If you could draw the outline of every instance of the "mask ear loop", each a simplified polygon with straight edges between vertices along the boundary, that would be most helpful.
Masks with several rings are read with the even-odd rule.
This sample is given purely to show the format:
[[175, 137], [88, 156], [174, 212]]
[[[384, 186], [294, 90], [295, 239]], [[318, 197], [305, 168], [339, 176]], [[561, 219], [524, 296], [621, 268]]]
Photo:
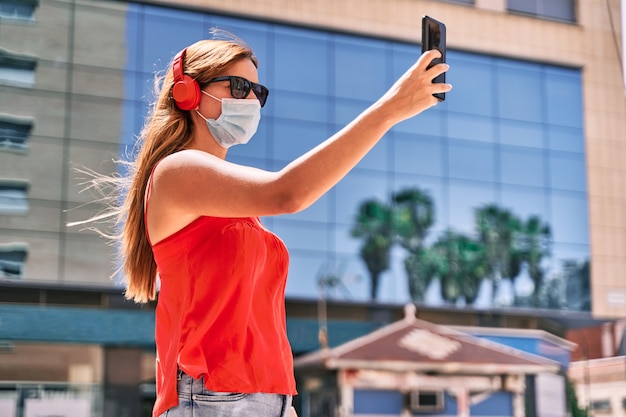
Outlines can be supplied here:
[[201, 93], [206, 95], [220, 102], [223, 102], [223, 99], [221, 99], [212, 95], [209, 93], [203, 90], [200, 90]]

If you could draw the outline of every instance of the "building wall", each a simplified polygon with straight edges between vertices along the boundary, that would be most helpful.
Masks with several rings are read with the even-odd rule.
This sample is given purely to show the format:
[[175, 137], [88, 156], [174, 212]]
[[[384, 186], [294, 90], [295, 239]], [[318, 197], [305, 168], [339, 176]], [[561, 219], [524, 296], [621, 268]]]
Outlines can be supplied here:
[[617, 356], [617, 357], [587, 360], [582, 360], [571, 364], [568, 374], [574, 384], [580, 408], [591, 408], [589, 415], [613, 417], [621, 417], [626, 416], [626, 375], [626, 356]]
[[626, 130], [626, 103], [620, 67], [620, 57], [614, 45], [614, 36], [620, 39], [620, 2], [595, 0], [577, 2], [578, 24], [554, 22], [505, 12], [506, 4], [501, 0], [479, 0], [474, 7], [436, 1], [398, 1], [391, 4], [387, 1], [331, 0], [311, 2], [282, 0], [221, 2], [217, 0], [183, 2], [189, 6], [263, 19], [268, 19], [384, 37], [388, 37], [414, 42], [420, 35], [420, 17], [425, 13], [445, 21], [448, 27], [448, 44], [451, 48], [582, 67], [583, 72], [584, 122], [586, 140], [590, 235], [592, 256], [592, 304], [595, 316], [626, 316], [626, 284], [622, 278], [626, 268], [626, 215], [623, 210], [626, 186], [622, 161], [626, 153], [624, 134]]
[[111, 2], [78, 2], [57, 0], [40, 2], [33, 23], [1, 19], [0, 24], [0, 46], [12, 51], [37, 57], [34, 86], [23, 86], [4, 83], [0, 87], [0, 113], [34, 118], [34, 126], [25, 153], [0, 152], [0, 178], [16, 178], [29, 181], [30, 186], [28, 191], [29, 209], [25, 215], [0, 215], [0, 243], [26, 242], [29, 248], [24, 276], [33, 281], [48, 281], [64, 284], [80, 283], [109, 284], [113, 265], [111, 247], [102, 239], [80, 227], [67, 228], [66, 223], [86, 219], [102, 207], [91, 202], [97, 197], [93, 194], [78, 192], [84, 187], [79, 185], [86, 176], [77, 172], [77, 168], [111, 172], [116, 169], [112, 161], [118, 153], [121, 118], [121, 99], [123, 91], [123, 66], [126, 58], [124, 31], [125, 22], [124, 5]]

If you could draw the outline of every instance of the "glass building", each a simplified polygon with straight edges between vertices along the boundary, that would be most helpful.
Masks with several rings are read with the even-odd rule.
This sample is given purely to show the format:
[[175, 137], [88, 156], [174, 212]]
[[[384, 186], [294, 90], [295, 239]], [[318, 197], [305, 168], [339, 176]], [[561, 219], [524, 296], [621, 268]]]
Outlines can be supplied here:
[[[339, 278], [326, 286], [330, 296], [351, 301], [366, 301], [372, 298], [372, 275], [359, 251], [367, 238], [354, 236], [361, 205], [372, 200], [397, 211], [426, 209], [395, 201], [400, 194], [410, 192], [429, 201], [431, 222], [419, 224], [420, 248], [404, 245], [411, 237], [395, 236], [397, 243], [391, 246], [389, 267], [381, 272], [375, 300], [392, 303], [423, 302], [429, 305], [472, 304], [479, 308], [527, 306], [589, 310], [589, 243], [581, 68], [450, 50], [448, 81], [455, 86], [445, 102], [397, 126], [328, 194], [300, 214], [263, 219], [283, 239], [290, 250], [291, 260], [287, 297], [318, 298], [320, 282], [333, 275]], [[260, 130], [249, 144], [232, 148], [227, 159], [234, 162], [276, 171], [346, 125], [379, 97], [413, 64], [421, 52], [419, 44], [368, 37], [147, 5], [129, 5], [126, 30], [127, 58], [125, 72], [123, 143], [130, 148], [143, 123], [155, 73], [163, 69], [177, 51], [207, 35], [215, 27], [228, 30], [249, 43], [260, 58], [259, 79], [271, 89], [270, 98], [263, 110]], [[420, 264], [437, 257], [449, 264], [462, 241], [469, 245], [456, 255], [477, 258], [451, 272], [447, 266], [419, 274], [405, 269], [405, 261], [421, 256]], [[509, 249], [491, 255], [497, 246]]]

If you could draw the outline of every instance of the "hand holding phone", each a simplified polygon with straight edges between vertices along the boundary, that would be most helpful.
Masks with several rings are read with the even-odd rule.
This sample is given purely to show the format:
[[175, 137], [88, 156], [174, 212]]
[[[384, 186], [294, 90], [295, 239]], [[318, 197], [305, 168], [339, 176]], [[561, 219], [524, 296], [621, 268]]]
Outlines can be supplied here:
[[[423, 16], [422, 21], [422, 53], [434, 49], [440, 50], [441, 58], [436, 58], [429, 64], [428, 68], [429, 68], [439, 63], [446, 63], [446, 25], [429, 16]], [[433, 79], [433, 83], [445, 83], [445, 72]], [[440, 101], [445, 101], [445, 93], [436, 93], [432, 95]]]

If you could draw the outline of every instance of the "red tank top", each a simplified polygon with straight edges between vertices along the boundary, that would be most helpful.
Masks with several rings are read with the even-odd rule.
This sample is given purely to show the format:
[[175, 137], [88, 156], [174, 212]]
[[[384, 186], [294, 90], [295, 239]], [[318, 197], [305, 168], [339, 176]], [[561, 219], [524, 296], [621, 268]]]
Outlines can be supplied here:
[[206, 389], [225, 392], [296, 394], [292, 353], [286, 333], [284, 293], [289, 259], [286, 247], [278, 237], [263, 227], [258, 218], [228, 218], [200, 217], [182, 229], [154, 245], [153, 251], [160, 278], [160, 288], [156, 310], [156, 343], [157, 355], [156, 374], [157, 396], [153, 412], [154, 417], [178, 404], [177, 387], [177, 368], [194, 378], [204, 377]]

